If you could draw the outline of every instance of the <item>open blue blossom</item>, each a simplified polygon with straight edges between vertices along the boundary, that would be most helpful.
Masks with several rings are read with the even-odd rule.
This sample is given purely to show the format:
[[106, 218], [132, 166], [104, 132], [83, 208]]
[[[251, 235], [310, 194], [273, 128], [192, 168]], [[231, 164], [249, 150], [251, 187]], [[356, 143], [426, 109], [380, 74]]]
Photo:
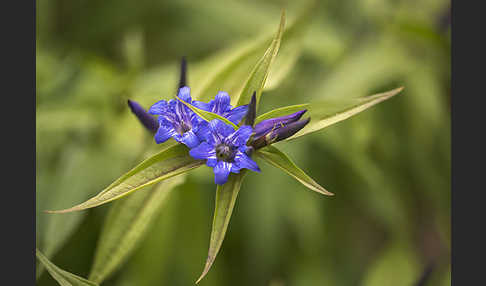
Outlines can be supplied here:
[[[158, 122], [159, 126], [155, 135], [155, 140], [158, 144], [166, 141], [172, 137], [177, 141], [184, 144], [190, 148], [192, 148], [199, 145], [200, 141], [196, 134], [199, 128], [199, 117], [181, 102], [176, 99], [172, 99], [169, 101], [161, 100], [150, 107], [149, 114], [158, 115]], [[178, 97], [182, 100], [191, 104], [192, 100], [190, 94], [190, 88], [186, 86], [179, 89]]]
[[258, 165], [246, 154], [247, 148], [246, 144], [253, 131], [251, 126], [246, 125], [241, 127], [235, 131], [233, 127], [224, 123], [218, 119], [214, 119], [206, 125], [202, 125], [198, 133], [203, 140], [197, 147], [191, 149], [189, 153], [193, 158], [197, 159], [206, 160], [206, 165], [214, 168], [215, 179], [215, 183], [219, 185], [226, 183], [230, 172], [237, 173], [242, 169], [246, 168], [256, 172], [260, 172]]
[[195, 100], [192, 104], [198, 108], [202, 109], [206, 111], [212, 112], [222, 116], [226, 118], [233, 123], [237, 125], [246, 114], [248, 110], [248, 105], [244, 105], [237, 107], [233, 108], [230, 102], [230, 97], [227, 92], [219, 91], [216, 96], [214, 100], [212, 100], [208, 103], [203, 102]]

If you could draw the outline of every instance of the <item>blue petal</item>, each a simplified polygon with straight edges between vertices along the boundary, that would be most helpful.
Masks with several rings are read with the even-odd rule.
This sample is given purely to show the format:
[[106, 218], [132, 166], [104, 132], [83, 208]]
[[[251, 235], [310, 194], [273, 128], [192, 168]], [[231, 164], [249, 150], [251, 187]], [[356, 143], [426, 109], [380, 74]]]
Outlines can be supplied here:
[[227, 92], [219, 91], [216, 96], [214, 102], [214, 107], [212, 108], [212, 112], [222, 115], [225, 112], [230, 110], [231, 108], [230, 101], [231, 99]]
[[206, 142], [202, 142], [202, 143], [195, 147], [190, 150], [189, 153], [193, 158], [202, 160], [209, 159], [216, 159], [216, 156], [214, 147]]
[[163, 113], [167, 111], [168, 105], [166, 101], [164, 100], [160, 100], [151, 106], [148, 112], [149, 113], [154, 115], [158, 115]]
[[210, 103], [206, 103], [201, 101], [194, 100], [192, 103], [192, 105], [200, 109], [207, 111], [211, 111], [212, 109], [212, 107]]
[[235, 163], [241, 168], [246, 168], [256, 172], [260, 172], [260, 170], [257, 164], [252, 159], [242, 152], [241, 151], [237, 151], [237, 153], [235, 157]]
[[246, 114], [248, 110], [248, 105], [243, 105], [230, 110], [232, 111], [225, 112], [227, 113], [223, 116], [225, 117], [229, 120], [235, 124], [238, 124], [241, 120]]
[[223, 161], [219, 161], [214, 168], [215, 179], [215, 183], [219, 185], [222, 185], [227, 182], [228, 177], [231, 169], [232, 163], [225, 162]]
[[236, 131], [224, 139], [225, 143], [232, 146], [241, 146], [245, 145], [251, 135], [253, 131], [253, 130], [250, 125], [246, 125], [242, 126]]
[[206, 162], [206, 165], [210, 167], [213, 167], [214, 168], [218, 162], [219, 161], [215, 158], [208, 158]]
[[162, 125], [160, 125], [154, 137], [157, 144], [158, 144], [162, 143], [166, 141], [170, 138], [175, 134], [176, 134], [175, 130], [171, 127]]
[[208, 125], [210, 124], [206, 121], [205, 121], [198, 124], [197, 123], [197, 128], [194, 128], [196, 135], [199, 137], [200, 141], [207, 141], [209, 144], [214, 145], [214, 138]]
[[230, 135], [234, 132], [234, 128], [230, 125], [225, 124], [222, 120], [214, 119], [209, 122], [209, 128], [213, 136], [217, 136], [217, 138], [215, 138], [217, 142]]
[[191, 103], [190, 88], [186, 86], [183, 87], [179, 89], [178, 97], [186, 102]]
[[191, 130], [189, 131], [188, 131], [183, 134], [181, 139], [180, 142], [185, 144], [187, 147], [192, 148], [193, 148], [199, 145], [200, 142], [198, 138], [195, 133]]

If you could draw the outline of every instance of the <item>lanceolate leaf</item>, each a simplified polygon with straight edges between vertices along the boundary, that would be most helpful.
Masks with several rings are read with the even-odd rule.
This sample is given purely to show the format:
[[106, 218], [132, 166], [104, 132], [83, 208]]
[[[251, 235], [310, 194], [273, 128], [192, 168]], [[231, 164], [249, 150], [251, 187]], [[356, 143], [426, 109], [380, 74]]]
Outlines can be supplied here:
[[262, 120], [289, 114], [304, 109], [308, 109], [307, 115], [311, 117], [311, 121], [302, 130], [285, 140], [291, 140], [301, 136], [307, 134], [317, 131], [344, 120], [398, 94], [404, 87], [400, 87], [386, 92], [364, 97], [354, 98], [331, 98], [317, 102], [284, 107], [273, 110], [256, 118], [256, 124]]
[[182, 100], [178, 97], [176, 97], [179, 101], [189, 108], [195, 113], [203, 119], [209, 122], [210, 121], [214, 119], [218, 119], [226, 123], [227, 124], [232, 125], [235, 130], [237, 130], [238, 126], [233, 123], [226, 118], [215, 113], [203, 110], [196, 107]]
[[145, 236], [153, 221], [161, 211], [162, 204], [166, 201], [170, 193], [175, 187], [183, 182], [185, 178], [183, 173], [183, 175], [171, 178], [156, 185], [150, 190], [143, 192], [138, 192], [114, 203], [108, 214], [99, 239], [91, 272], [88, 278], [93, 281], [100, 283], [121, 265], [129, 256], [138, 244]]
[[277, 33], [263, 56], [258, 62], [251, 72], [239, 96], [236, 106], [238, 106], [246, 104], [250, 101], [253, 91], [256, 91], [256, 97], [257, 107], [268, 75], [270, 71], [270, 67], [274, 60], [278, 52], [280, 46], [282, 35], [284, 30], [285, 22], [285, 12], [283, 9], [281, 16], [280, 25]]
[[67, 271], [61, 269], [54, 264], [50, 261], [36, 248], [36, 256], [39, 260], [44, 266], [52, 277], [62, 286], [97, 286], [98, 284], [73, 274]]
[[335, 195], [328, 191], [321, 186], [310, 177], [302, 170], [285, 154], [274, 146], [270, 145], [257, 151], [256, 154], [267, 162], [276, 167], [281, 169], [289, 175], [291, 176], [308, 188], [319, 193], [326, 195]]
[[184, 144], [176, 144], [161, 151], [155, 155], [145, 160], [137, 166], [99, 193], [99, 194], [83, 203], [67, 209], [54, 211], [45, 211], [49, 213], [63, 213], [82, 210], [98, 206], [122, 197], [134, 191], [188, 171], [203, 165], [205, 161], [193, 159], [189, 154], [188, 149]]
[[239, 191], [244, 177], [246, 174], [246, 170], [243, 170], [238, 174], [231, 173], [227, 182], [223, 185], [218, 185], [216, 192], [215, 206], [212, 229], [209, 248], [208, 255], [204, 269], [200, 277], [196, 282], [197, 284], [207, 274], [215, 259], [223, 242], [224, 238], [235, 203]]
[[[247, 79], [249, 73], [256, 69], [256, 66], [260, 65], [262, 56], [275, 39], [275, 34], [271, 34], [248, 42], [240, 43], [236, 46], [224, 51], [209, 59], [193, 72], [193, 79], [196, 83], [191, 90], [191, 94], [194, 99], [203, 101], [207, 101], [214, 97], [217, 92], [223, 90], [229, 93], [232, 98], [231, 103], [235, 106], [247, 104], [254, 90], [250, 90], [247, 103], [241, 100], [242, 104], [235, 104], [239, 101], [239, 97], [247, 82], [242, 79]], [[272, 71], [276, 67], [282, 67], [277, 71], [270, 73], [276, 75], [269, 87], [274, 89], [286, 75], [291, 71], [291, 67], [295, 64], [297, 56], [300, 52], [301, 46], [294, 43], [301, 40], [302, 33], [298, 33], [299, 30], [305, 28], [305, 24], [310, 20], [309, 13], [313, 11], [312, 5], [308, 5], [283, 32], [282, 38], [285, 38], [285, 44], [290, 50], [276, 60], [277, 66], [273, 65]], [[300, 50], [297, 55], [296, 49], [290, 51], [293, 46]]]

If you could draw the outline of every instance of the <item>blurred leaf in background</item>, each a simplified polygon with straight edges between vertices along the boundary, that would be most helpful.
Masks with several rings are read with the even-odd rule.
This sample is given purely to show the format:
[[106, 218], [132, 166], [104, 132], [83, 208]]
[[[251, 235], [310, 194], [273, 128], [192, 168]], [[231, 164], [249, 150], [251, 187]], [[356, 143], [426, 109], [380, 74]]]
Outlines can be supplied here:
[[[343, 122], [288, 143], [283, 141], [275, 145], [291, 157], [300, 168], [336, 196], [326, 197], [308, 191], [298, 182], [259, 160], [263, 174], [249, 174], [240, 190], [223, 247], [202, 285], [410, 285], [419, 279], [432, 260], [434, 266], [426, 285], [450, 285], [450, 27], [444, 20], [450, 11], [450, 1], [434, 0], [421, 2], [372, 0], [332, 1], [318, 1], [307, 21], [296, 33], [298, 40], [292, 41], [285, 35], [264, 89], [258, 114], [278, 107], [335, 98], [365, 96], [404, 86], [402, 94]], [[87, 278], [95, 259], [95, 254], [106, 216], [115, 211], [115, 203], [80, 212], [60, 215], [42, 213], [47, 209], [59, 209], [85, 201], [138, 163], [147, 151], [157, 147], [151, 135], [141, 127], [126, 105], [129, 98], [137, 101], [146, 108], [158, 100], [172, 97], [176, 89], [179, 59], [185, 55], [188, 60], [188, 81], [195, 94], [211, 84], [210, 95], [221, 89], [237, 93], [244, 83], [236, 81], [234, 87], [218, 85], [218, 81], [208, 82], [210, 72], [261, 43], [263, 52], [268, 45], [265, 40], [274, 33], [281, 9], [286, 8], [289, 26], [307, 6], [299, 1], [114, 1], [53, 1], [37, 1], [36, 84], [36, 246], [57, 266]], [[192, 285], [207, 255], [214, 204], [215, 189], [210, 169], [200, 168], [188, 174], [185, 181], [172, 190], [137, 247], [102, 285]], [[38, 285], [57, 285], [45, 271], [38, 271]], [[241, 73], [247, 75], [262, 53], [255, 51], [255, 57]]]

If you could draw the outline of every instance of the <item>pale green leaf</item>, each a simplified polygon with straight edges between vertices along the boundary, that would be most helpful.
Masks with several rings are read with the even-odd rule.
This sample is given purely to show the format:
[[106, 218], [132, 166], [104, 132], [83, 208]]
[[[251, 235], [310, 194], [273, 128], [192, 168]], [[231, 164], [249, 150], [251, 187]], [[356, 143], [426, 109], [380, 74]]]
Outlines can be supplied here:
[[179, 101], [189, 108], [195, 113], [203, 119], [209, 122], [210, 121], [214, 119], [218, 119], [232, 126], [236, 131], [239, 127], [233, 123], [226, 118], [215, 113], [203, 110], [196, 107], [182, 100], [178, 97], [176, 97]]
[[239, 174], [230, 173], [228, 180], [223, 186], [217, 185], [215, 204], [215, 207], [210, 243], [207, 260], [203, 271], [196, 283], [200, 282], [208, 272], [214, 261], [218, 253], [224, 239], [227, 228], [230, 220], [237, 196], [241, 186], [243, 179], [246, 174], [246, 170], [242, 170]]
[[276, 167], [279, 168], [298, 181], [308, 188], [319, 193], [326, 195], [335, 195], [328, 191], [321, 186], [310, 177], [302, 170], [285, 154], [281, 151], [275, 147], [270, 145], [257, 151], [256, 154], [267, 162]]
[[400, 87], [389, 91], [365, 97], [351, 98], [330, 98], [313, 103], [290, 106], [279, 108], [266, 113], [258, 117], [255, 122], [257, 123], [265, 119], [277, 117], [290, 114], [303, 109], [307, 109], [309, 111], [303, 116], [310, 116], [311, 120], [304, 128], [285, 140], [291, 140], [299, 137], [322, 129], [344, 120], [369, 108], [379, 103], [392, 97], [402, 91], [404, 87]]
[[[202, 101], [208, 101], [216, 95], [218, 91], [226, 91], [231, 97], [231, 104], [238, 106], [237, 104], [239, 97], [247, 83], [248, 75], [259, 66], [263, 55], [268, 48], [274, 42], [275, 36], [275, 32], [261, 36], [254, 40], [242, 42], [235, 45], [196, 65], [191, 73], [194, 84], [191, 91], [193, 98]], [[310, 18], [308, 13], [313, 11], [312, 5], [307, 5], [303, 10], [285, 30], [281, 36], [282, 41], [285, 40], [285, 48], [286, 52], [277, 58], [270, 71], [270, 75], [273, 77], [264, 88], [275, 88], [281, 81], [291, 70], [301, 52], [302, 47], [300, 44], [302, 32]], [[250, 91], [249, 98], [254, 91]], [[249, 100], [245, 103], [242, 99], [243, 104], [247, 104]], [[267, 65], [261, 65], [262, 68]]]
[[50, 261], [36, 248], [36, 256], [39, 260], [44, 266], [52, 277], [62, 286], [97, 286], [98, 284], [73, 274], [58, 267]]
[[195, 160], [189, 154], [189, 150], [184, 144], [176, 144], [161, 151], [144, 161], [127, 173], [121, 177], [97, 195], [86, 201], [80, 204], [67, 209], [54, 211], [45, 211], [49, 213], [63, 213], [82, 210], [98, 206], [122, 197], [142, 188], [156, 183], [174, 176], [181, 174], [205, 164], [203, 160]]
[[184, 181], [184, 174], [159, 183], [150, 190], [143, 192], [138, 192], [114, 203], [107, 216], [98, 243], [92, 268], [88, 278], [93, 281], [100, 283], [121, 265], [128, 258], [140, 241], [144, 238], [154, 219], [160, 212], [163, 204], [172, 190]]
[[285, 24], [285, 10], [283, 10], [281, 16], [279, 28], [269, 47], [267, 49], [265, 53], [252, 70], [245, 84], [243, 89], [240, 94], [237, 101], [237, 106], [243, 105], [249, 102], [254, 91], [256, 91], [256, 101], [258, 106], [259, 101], [267, 78], [270, 71], [270, 67], [276, 56], [278, 52], [280, 45]]

